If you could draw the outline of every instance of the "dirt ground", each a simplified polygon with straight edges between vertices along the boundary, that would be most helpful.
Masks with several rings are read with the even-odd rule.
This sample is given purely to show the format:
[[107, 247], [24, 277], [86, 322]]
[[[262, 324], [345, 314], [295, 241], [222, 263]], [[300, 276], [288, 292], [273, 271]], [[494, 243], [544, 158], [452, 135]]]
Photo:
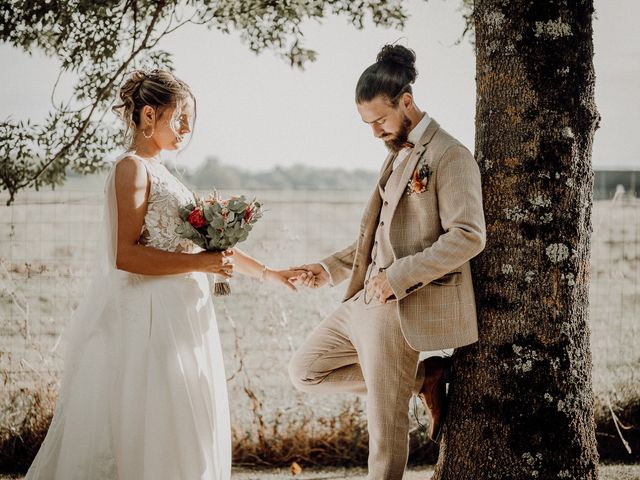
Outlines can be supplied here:
[[[358, 469], [340, 468], [341, 469], [319, 469], [305, 470], [301, 474], [293, 476], [290, 471], [286, 469], [264, 470], [234, 469], [232, 477], [235, 480], [283, 480], [287, 479], [308, 480], [365, 480], [366, 476], [366, 470], [362, 469]], [[600, 479], [602, 480], [640, 480], [640, 465], [602, 465]], [[410, 468], [405, 475], [403, 480], [428, 480], [433, 472], [433, 467], [419, 467], [417, 468]]]
[[[343, 468], [341, 469], [322, 469], [304, 470], [301, 474], [293, 476], [290, 471], [286, 469], [272, 470], [260, 470], [234, 469], [232, 477], [235, 480], [283, 480], [287, 479], [308, 480], [365, 480], [367, 472], [363, 469], [353, 469]], [[640, 480], [640, 465], [602, 465], [600, 479], [602, 480]], [[428, 480], [433, 472], [433, 467], [419, 467], [417, 468], [410, 468], [405, 475], [403, 480]]]
[[[299, 480], [365, 480], [367, 474], [364, 469], [343, 468], [325, 469], [305, 469], [298, 475], [293, 476], [288, 469], [253, 469], [233, 468], [232, 480], [288, 480], [292, 479]], [[640, 480], [640, 465], [605, 465], [601, 466], [600, 480]], [[409, 468], [403, 480], [428, 480], [433, 472], [432, 467]], [[9, 476], [0, 474], [0, 480], [22, 480], [22, 476]]]

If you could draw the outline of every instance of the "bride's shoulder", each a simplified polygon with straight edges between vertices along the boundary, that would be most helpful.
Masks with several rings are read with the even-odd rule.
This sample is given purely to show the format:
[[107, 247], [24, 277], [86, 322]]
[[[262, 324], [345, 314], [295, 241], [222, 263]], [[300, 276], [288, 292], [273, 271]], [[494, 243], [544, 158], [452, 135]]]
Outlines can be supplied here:
[[139, 155], [133, 150], [129, 150], [120, 154], [115, 158], [114, 163], [116, 166], [124, 162], [129, 162], [127, 163], [136, 162], [143, 164], [144, 158]]
[[126, 154], [117, 160], [115, 167], [115, 180], [116, 186], [135, 188], [146, 187], [148, 180], [145, 163], [143, 159], [134, 154]]
[[129, 175], [140, 172], [144, 172], [146, 168], [145, 165], [144, 160], [140, 157], [134, 154], [124, 154], [116, 160], [115, 167], [116, 175], [129, 174]]

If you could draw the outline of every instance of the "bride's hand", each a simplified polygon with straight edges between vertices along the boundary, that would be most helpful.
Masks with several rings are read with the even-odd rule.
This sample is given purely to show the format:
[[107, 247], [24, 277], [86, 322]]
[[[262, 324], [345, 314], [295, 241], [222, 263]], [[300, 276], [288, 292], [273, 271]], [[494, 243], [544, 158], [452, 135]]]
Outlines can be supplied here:
[[290, 279], [295, 278], [302, 273], [301, 271], [295, 270], [278, 270], [267, 269], [266, 274], [266, 278], [279, 284], [289, 289], [289, 290], [297, 292], [297, 288], [290, 282]]
[[205, 251], [198, 254], [202, 256], [203, 260], [202, 272], [209, 273], [220, 275], [226, 278], [231, 278], [233, 275], [234, 261], [233, 257], [234, 253], [233, 250], [228, 250], [221, 252], [215, 252]]

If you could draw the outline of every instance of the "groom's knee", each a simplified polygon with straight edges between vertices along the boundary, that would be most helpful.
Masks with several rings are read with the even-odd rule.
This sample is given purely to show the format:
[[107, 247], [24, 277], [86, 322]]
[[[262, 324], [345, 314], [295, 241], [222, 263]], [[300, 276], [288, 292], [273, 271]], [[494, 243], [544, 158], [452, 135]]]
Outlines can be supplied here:
[[309, 391], [318, 382], [314, 382], [310, 377], [306, 362], [303, 361], [298, 354], [295, 354], [290, 360], [288, 366], [288, 371], [290, 380], [294, 387], [299, 390], [305, 392]]

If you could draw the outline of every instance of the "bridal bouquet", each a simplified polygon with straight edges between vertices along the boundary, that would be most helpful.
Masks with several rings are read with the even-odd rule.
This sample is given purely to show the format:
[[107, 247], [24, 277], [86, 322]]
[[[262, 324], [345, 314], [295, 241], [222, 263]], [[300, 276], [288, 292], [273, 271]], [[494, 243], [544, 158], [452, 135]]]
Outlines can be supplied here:
[[[254, 199], [250, 202], [243, 196], [232, 196], [227, 199], [221, 199], [216, 192], [203, 199], [194, 193], [194, 202], [180, 209], [181, 224], [176, 228], [175, 232], [182, 237], [191, 240], [205, 250], [219, 252], [232, 248], [238, 243], [246, 240], [254, 224], [262, 217], [263, 211], [262, 205]], [[228, 295], [231, 290], [227, 279], [218, 275], [214, 275], [214, 295]]]

